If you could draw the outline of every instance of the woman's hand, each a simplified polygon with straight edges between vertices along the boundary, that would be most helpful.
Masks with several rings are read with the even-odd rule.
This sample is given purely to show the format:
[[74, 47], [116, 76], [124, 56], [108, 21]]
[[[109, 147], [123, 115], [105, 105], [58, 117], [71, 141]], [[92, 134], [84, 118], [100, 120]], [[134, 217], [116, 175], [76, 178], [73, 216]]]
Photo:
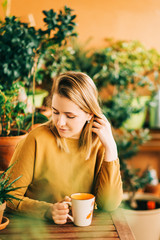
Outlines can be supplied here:
[[112, 161], [117, 159], [118, 158], [117, 147], [114, 139], [113, 136], [110, 123], [104, 115], [100, 118], [95, 117], [93, 122], [92, 131], [98, 135], [103, 146], [104, 146], [105, 150], [105, 161]]
[[[51, 219], [55, 222], [53, 223], [60, 224], [65, 224], [67, 221], [67, 215], [69, 212], [69, 208], [67, 204], [62, 201], [63, 202], [58, 202], [52, 205], [46, 214], [46, 217]], [[64, 200], [64, 201], [68, 201], [70, 202], [71, 200], [67, 195]]]

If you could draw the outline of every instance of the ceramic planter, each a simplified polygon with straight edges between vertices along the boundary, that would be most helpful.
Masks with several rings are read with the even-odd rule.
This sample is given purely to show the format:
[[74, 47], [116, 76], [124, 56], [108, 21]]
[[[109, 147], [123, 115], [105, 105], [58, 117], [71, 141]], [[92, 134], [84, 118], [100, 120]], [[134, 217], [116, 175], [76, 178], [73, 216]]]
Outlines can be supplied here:
[[[9, 165], [11, 158], [14, 152], [16, 146], [18, 142], [22, 139], [27, 135], [27, 131], [23, 130], [20, 131], [21, 135], [17, 136], [8, 136], [0, 137], [0, 170], [6, 170]], [[15, 130], [12, 130], [13, 132], [17, 132], [16, 128]]]
[[149, 124], [150, 128], [155, 129], [160, 129], [160, 89], [158, 89], [157, 93], [152, 100], [149, 105]]
[[144, 124], [146, 117], [147, 112], [147, 108], [146, 104], [148, 100], [149, 102], [149, 96], [142, 96], [138, 98], [140, 99], [138, 101], [135, 97], [135, 99], [133, 99], [132, 104], [133, 107], [137, 108], [144, 107], [144, 110], [139, 113], [135, 114], [132, 114], [130, 118], [130, 119], [127, 120], [123, 125], [125, 128], [129, 130], [129, 129], [133, 129], [137, 130], [142, 128]]
[[[159, 240], [160, 238], [160, 208], [157, 209], [149, 210], [138, 211], [140, 210], [130, 210], [124, 209], [124, 213], [128, 223], [135, 236], [136, 240]], [[153, 195], [144, 193], [145, 194], [137, 194], [135, 198], [135, 199], [139, 200], [138, 199], [144, 200], [153, 201], [160, 203], [160, 198]], [[128, 198], [128, 194], [124, 194], [124, 200], [127, 200]]]
[[[35, 100], [35, 107], [37, 108], [42, 106], [44, 98], [47, 96], [48, 96], [48, 92], [46, 90], [40, 89], [36, 89], [35, 94], [35, 98], [34, 96]], [[27, 104], [32, 106], [33, 104], [33, 97], [32, 92], [29, 92], [29, 94], [27, 93], [28, 94], [27, 99]]]

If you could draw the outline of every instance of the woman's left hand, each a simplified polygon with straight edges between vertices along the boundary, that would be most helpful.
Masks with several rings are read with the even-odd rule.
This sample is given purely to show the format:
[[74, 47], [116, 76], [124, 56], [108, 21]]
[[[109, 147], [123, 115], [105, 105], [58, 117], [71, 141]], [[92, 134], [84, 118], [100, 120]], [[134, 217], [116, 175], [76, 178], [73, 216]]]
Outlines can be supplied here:
[[103, 114], [101, 118], [99, 118], [95, 117], [93, 122], [92, 131], [98, 135], [103, 146], [104, 146], [105, 150], [105, 161], [112, 161], [117, 159], [118, 157], [117, 148], [115, 140], [114, 140], [112, 132], [110, 123], [104, 115]]

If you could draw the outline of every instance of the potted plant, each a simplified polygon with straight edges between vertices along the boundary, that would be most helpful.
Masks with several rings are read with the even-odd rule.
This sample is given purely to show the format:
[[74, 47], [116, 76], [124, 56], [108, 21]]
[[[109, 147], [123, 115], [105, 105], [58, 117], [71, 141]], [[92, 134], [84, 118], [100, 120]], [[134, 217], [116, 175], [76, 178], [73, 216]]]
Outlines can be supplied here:
[[140, 176], [137, 175], [137, 170], [130, 169], [126, 167], [123, 167], [123, 174], [126, 174], [125, 179], [129, 181], [123, 185], [127, 186], [127, 190], [124, 194], [124, 198], [122, 203], [121, 206], [123, 209], [124, 214], [127, 220], [129, 225], [133, 232], [137, 240], [145, 239], [146, 240], [154, 239], [155, 240], [159, 240], [160, 234], [160, 229], [159, 225], [160, 221], [160, 200], [159, 196], [152, 194], [142, 192], [138, 192], [139, 189], [146, 188], [144, 187], [148, 185], [148, 183], [153, 181], [152, 180], [151, 175], [149, 169], [148, 169]]
[[9, 166], [4, 172], [0, 173], [0, 229], [4, 228], [9, 222], [9, 221], [6, 217], [4, 220], [6, 221], [4, 225], [3, 222], [3, 217], [4, 211], [6, 207], [6, 202], [9, 201], [12, 203], [12, 199], [15, 199], [20, 201], [22, 200], [18, 198], [12, 194], [13, 192], [22, 187], [14, 187], [14, 183], [19, 180], [22, 176], [20, 176], [11, 182], [10, 181], [10, 177], [12, 173], [11, 169], [13, 165], [13, 164]]
[[[35, 86], [36, 82], [35, 75], [36, 68], [40, 55], [44, 53], [46, 49], [53, 45], [63, 46], [70, 36], [77, 35], [74, 32], [75, 20], [76, 15], [72, 15], [72, 10], [65, 6], [64, 11], [60, 11], [58, 14], [52, 10], [42, 12], [45, 14], [44, 22], [46, 23], [46, 30], [38, 29], [37, 31], [34, 27], [30, 27], [29, 24], [21, 22], [19, 19], [14, 16], [10, 17], [6, 17], [4, 22], [0, 21], [0, 59], [1, 63], [0, 68], [0, 102], [1, 106], [0, 119], [0, 130], [1, 153], [5, 152], [3, 155], [5, 158], [0, 157], [1, 161], [5, 163], [6, 156], [6, 150], [11, 149], [5, 144], [7, 138], [12, 138], [13, 128], [23, 129], [27, 124], [27, 122], [30, 118], [30, 113], [27, 113], [27, 102], [19, 99], [19, 89], [25, 87], [29, 89], [32, 88], [33, 104], [32, 118], [31, 121], [33, 126], [35, 119], [40, 116], [39, 122], [46, 121], [46, 118], [42, 118], [42, 114], [34, 113], [34, 104]], [[10, 161], [11, 153], [5, 164], [0, 163], [0, 167], [3, 171]], [[28, 114], [29, 114], [28, 120], [23, 121]], [[13, 153], [15, 145], [11, 147]], [[3, 146], [5, 150], [1, 151]]]
[[0, 170], [4, 170], [8, 167], [10, 159], [12, 155], [16, 145], [27, 133], [27, 131], [26, 130], [22, 130], [23, 122], [25, 117], [26, 109], [26, 105], [24, 102], [14, 101], [15, 95], [7, 96], [0, 89]]
[[[140, 129], [144, 124], [146, 112], [146, 108], [145, 107], [149, 100], [150, 96], [150, 92], [153, 88], [154, 84], [154, 77], [157, 72], [159, 68], [159, 62], [160, 56], [156, 50], [147, 50], [140, 42], [136, 41], [118, 41], [108, 40], [108, 46], [102, 50], [98, 51], [93, 54], [93, 63], [94, 67], [93, 72], [93, 77], [96, 83], [98, 88], [102, 91], [102, 97], [104, 98], [103, 105], [107, 108], [112, 105], [116, 108], [122, 105], [123, 110], [119, 113], [123, 120], [124, 121], [120, 120], [121, 123], [125, 124], [125, 128], [132, 129]], [[134, 118], [132, 123], [132, 116], [143, 120], [142, 122], [136, 120], [137, 126], [135, 124]], [[123, 115], [124, 108], [129, 109], [128, 114]], [[115, 118], [109, 113], [111, 119]], [[144, 97], [144, 92], [147, 94]], [[142, 118], [142, 112], [144, 116]], [[107, 86], [107, 88], [103, 87]], [[127, 122], [125, 121], [130, 120]]]
[[14, 150], [15, 146], [22, 137], [28, 132], [22, 131], [22, 127], [24, 118], [27, 113], [26, 97], [25, 92], [23, 98], [21, 95], [21, 100], [19, 99], [19, 95], [22, 94], [21, 88], [23, 90], [25, 85], [29, 85], [31, 81], [31, 77], [30, 73], [34, 62], [33, 58], [35, 54], [34, 51], [38, 46], [40, 38], [34, 28], [29, 26], [27, 23], [23, 23], [18, 19], [14, 16], [10, 17], [6, 17], [5, 20], [0, 22], [0, 59], [1, 63], [0, 68], [0, 90], [1, 88], [0, 97], [0, 130], [1, 128], [0, 135], [0, 150], [1, 156], [0, 169], [3, 170], [8, 166], [9, 162]]

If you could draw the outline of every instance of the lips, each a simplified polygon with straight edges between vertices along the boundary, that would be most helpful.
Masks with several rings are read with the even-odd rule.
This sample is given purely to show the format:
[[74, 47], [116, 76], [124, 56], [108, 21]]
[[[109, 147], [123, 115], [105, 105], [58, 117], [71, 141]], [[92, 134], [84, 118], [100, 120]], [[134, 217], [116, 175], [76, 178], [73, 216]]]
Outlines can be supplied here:
[[57, 129], [62, 132], [68, 131], [65, 129]]

